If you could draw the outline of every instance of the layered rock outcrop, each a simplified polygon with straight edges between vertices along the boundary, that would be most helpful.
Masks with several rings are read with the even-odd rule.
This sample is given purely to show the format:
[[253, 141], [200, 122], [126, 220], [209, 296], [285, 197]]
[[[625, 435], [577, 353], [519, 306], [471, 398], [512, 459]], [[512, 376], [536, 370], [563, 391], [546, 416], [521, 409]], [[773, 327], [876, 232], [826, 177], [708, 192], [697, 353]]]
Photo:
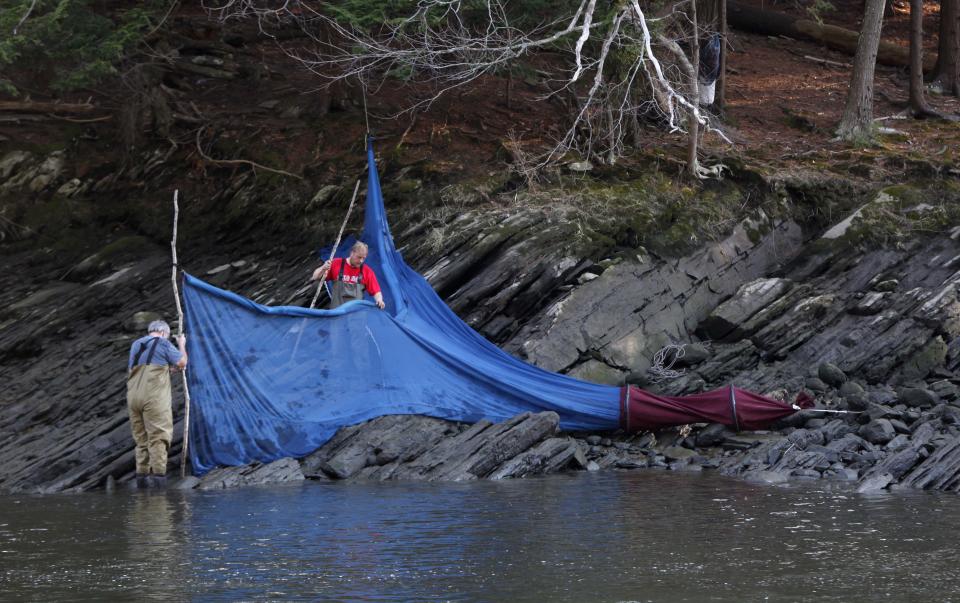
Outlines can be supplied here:
[[[609, 257], [570, 233], [570, 222], [540, 206], [466, 210], [448, 225], [455, 238], [435, 246], [415, 213], [396, 215], [395, 233], [405, 254], [470, 324], [514, 353], [547, 369], [610, 384], [636, 383], [674, 395], [728, 383], [766, 393], [805, 388], [814, 393], [821, 408], [851, 413], [836, 416], [802, 413], [770, 435], [736, 436], [714, 426], [688, 433], [577, 437], [558, 434], [546, 416], [519, 417], [507, 424], [462, 426], [421, 418], [415, 421], [386, 418], [343, 431], [298, 468], [289, 460], [279, 467], [224, 470], [205, 483], [217, 487], [299, 477], [350, 479], [471, 479], [516, 477], [570, 468], [719, 467], [724, 473], [771, 478], [836, 477], [873, 484], [954, 490], [957, 482], [957, 413], [960, 360], [960, 228], [912, 239], [893, 249], [854, 246], [839, 233], [820, 241], [794, 221], [756, 211], [723, 238], [673, 260], [640, 250]], [[99, 487], [111, 476], [122, 483], [132, 476], [133, 460], [124, 400], [125, 361], [128, 347], [151, 317], [168, 313], [171, 306], [169, 251], [152, 236], [119, 237], [70, 267], [48, 261], [45, 250], [28, 244], [34, 234], [17, 225], [4, 227], [8, 241], [0, 274], [0, 380], [0, 489], [48, 492]], [[243, 237], [181, 253], [188, 271], [265, 304], [304, 303], [312, 290], [304, 280], [316, 262], [305, 246], [253, 246]], [[119, 184], [164, 171], [159, 162], [130, 173], [79, 177], [63, 154], [44, 157], [21, 153], [0, 158], [3, 193], [91, 202], [94, 194], [114, 195]], [[668, 344], [697, 345], [676, 366], [687, 366], [680, 378], [657, 382], [648, 372], [656, 353]], [[250, 211], [258, 194], [256, 181], [240, 174], [217, 194], [216, 203]], [[179, 463], [180, 408], [170, 463]]]

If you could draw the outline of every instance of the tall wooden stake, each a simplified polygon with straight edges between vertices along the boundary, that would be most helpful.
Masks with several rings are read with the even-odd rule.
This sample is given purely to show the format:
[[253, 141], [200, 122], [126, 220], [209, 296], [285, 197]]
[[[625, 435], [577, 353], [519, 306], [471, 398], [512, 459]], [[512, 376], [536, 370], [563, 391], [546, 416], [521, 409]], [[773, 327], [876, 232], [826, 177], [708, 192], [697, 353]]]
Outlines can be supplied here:
[[[171, 245], [172, 259], [172, 269], [171, 278], [178, 317], [178, 335], [184, 335], [184, 317], [181, 304], [177, 278], [178, 268], [177, 251], [176, 247], [179, 210], [178, 201], [178, 189], [175, 189], [173, 201], [174, 207], [173, 230]], [[182, 373], [185, 408], [184, 415], [183, 440], [181, 455], [181, 478], [186, 477], [186, 462], [188, 454], [190, 408], [190, 399], [185, 366]]]

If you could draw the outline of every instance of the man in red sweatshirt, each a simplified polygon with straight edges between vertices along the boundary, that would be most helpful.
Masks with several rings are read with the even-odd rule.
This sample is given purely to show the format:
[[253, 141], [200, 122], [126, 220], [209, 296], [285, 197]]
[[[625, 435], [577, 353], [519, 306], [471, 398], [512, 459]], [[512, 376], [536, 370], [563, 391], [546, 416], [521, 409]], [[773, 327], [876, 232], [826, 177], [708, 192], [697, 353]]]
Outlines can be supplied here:
[[311, 280], [322, 280], [333, 281], [331, 308], [335, 308], [349, 301], [362, 300], [365, 290], [373, 297], [376, 304], [380, 309], [384, 309], [385, 305], [382, 294], [373, 269], [363, 264], [368, 254], [368, 247], [365, 243], [358, 241], [352, 247], [348, 259], [336, 258], [323, 264], [314, 271]]

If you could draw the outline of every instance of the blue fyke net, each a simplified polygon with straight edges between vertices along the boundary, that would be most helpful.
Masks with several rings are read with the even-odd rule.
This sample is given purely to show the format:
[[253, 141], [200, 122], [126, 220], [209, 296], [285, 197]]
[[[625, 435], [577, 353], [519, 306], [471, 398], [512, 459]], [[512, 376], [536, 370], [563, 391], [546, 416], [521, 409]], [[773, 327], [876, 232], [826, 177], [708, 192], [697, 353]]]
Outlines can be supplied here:
[[[387, 306], [382, 312], [370, 300], [349, 302], [334, 310], [264, 306], [185, 274], [183, 291], [190, 358], [188, 380], [191, 394], [190, 457], [195, 474], [200, 475], [219, 465], [231, 466], [307, 455], [325, 443], [341, 427], [389, 414], [418, 414], [471, 423], [485, 418], [498, 423], [523, 412], [556, 411], [563, 430], [606, 430], [618, 427], [620, 388], [589, 383], [541, 369], [512, 357], [476, 333], [449, 309], [424, 278], [407, 266], [395, 248], [386, 217], [372, 146], [368, 145], [368, 184], [364, 230], [361, 239], [370, 246], [367, 262], [379, 279]], [[347, 256], [351, 240], [338, 249], [338, 258]]]

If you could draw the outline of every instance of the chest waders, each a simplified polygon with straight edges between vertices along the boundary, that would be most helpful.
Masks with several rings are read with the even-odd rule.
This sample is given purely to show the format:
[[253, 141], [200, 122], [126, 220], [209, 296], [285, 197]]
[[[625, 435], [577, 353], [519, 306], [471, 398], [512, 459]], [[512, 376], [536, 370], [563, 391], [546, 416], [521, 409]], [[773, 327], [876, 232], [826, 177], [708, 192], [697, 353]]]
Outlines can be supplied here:
[[363, 264], [361, 264], [357, 278], [357, 282], [351, 282], [346, 280], [345, 271], [348, 262], [345, 258], [341, 264], [339, 274], [333, 284], [332, 291], [332, 303], [331, 308], [335, 308], [347, 302], [357, 300], [363, 300], [365, 287], [363, 283]]
[[[160, 338], [156, 336], [152, 342], [142, 342], [136, 354], [133, 365], [127, 380], [127, 401], [132, 433], [136, 446], [135, 454], [137, 474], [166, 475], [167, 460], [173, 429], [169, 365], [154, 365], [150, 364]], [[144, 364], [139, 364], [140, 358], [149, 345], [149, 350]]]

